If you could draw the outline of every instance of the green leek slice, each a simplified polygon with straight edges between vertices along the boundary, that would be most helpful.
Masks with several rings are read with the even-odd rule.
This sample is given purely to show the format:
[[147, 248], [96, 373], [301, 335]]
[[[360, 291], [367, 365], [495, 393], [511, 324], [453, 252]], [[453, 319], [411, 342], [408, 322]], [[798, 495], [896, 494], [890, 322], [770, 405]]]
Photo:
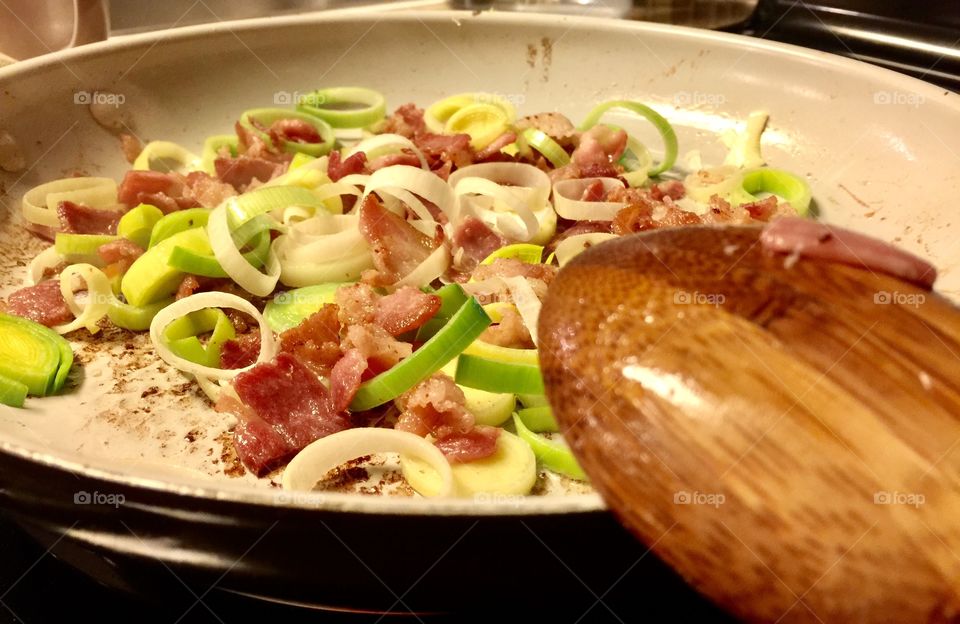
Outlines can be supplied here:
[[199, 255], [213, 254], [204, 228], [192, 228], [174, 234], [149, 249], [137, 259], [124, 275], [121, 284], [121, 291], [128, 304], [137, 307], [143, 307], [169, 297], [176, 291], [183, 276], [183, 272], [175, 267], [170, 266], [169, 261], [172, 251], [177, 247], [188, 249]]
[[382, 94], [374, 90], [360, 87], [334, 87], [315, 91], [297, 101], [297, 110], [307, 113], [322, 119], [335, 128], [359, 128], [369, 126], [383, 119], [386, 113], [386, 100]]
[[606, 112], [612, 109], [625, 109], [637, 114], [651, 122], [660, 134], [663, 140], [665, 149], [663, 158], [660, 164], [648, 171], [648, 175], [652, 177], [669, 170], [675, 163], [678, 151], [678, 144], [675, 132], [669, 122], [661, 115], [648, 106], [638, 102], [622, 100], [614, 100], [597, 105], [586, 117], [581, 124], [580, 129], [585, 131], [595, 126]]
[[201, 166], [204, 171], [214, 176], [216, 172], [215, 165], [215, 160], [220, 157], [220, 150], [225, 147], [229, 150], [230, 156], [235, 157], [238, 155], [238, 137], [234, 134], [227, 135], [217, 135], [211, 136], [205, 139], [201, 156]]
[[437, 333], [466, 301], [469, 297], [458, 284], [447, 284], [434, 292], [441, 300], [441, 306], [434, 316], [418, 329], [415, 340], [419, 342], [424, 342]]
[[338, 283], [334, 282], [300, 288], [280, 293], [267, 303], [264, 309], [263, 315], [271, 329], [278, 334], [297, 326], [310, 316], [321, 309], [326, 304], [334, 303], [336, 290], [347, 283]]
[[570, 156], [561, 146], [548, 135], [542, 131], [535, 128], [526, 128], [521, 134], [523, 141], [544, 156], [554, 167], [558, 168], [570, 164]]
[[[237, 246], [241, 248], [250, 243], [251, 249], [242, 254], [245, 260], [258, 269], [263, 266], [268, 256], [271, 242], [270, 231], [270, 223], [265, 216], [262, 222], [258, 216], [237, 229], [233, 234]], [[178, 246], [173, 248], [168, 259], [168, 265], [183, 272], [206, 277], [217, 278], [230, 277], [213, 254], [202, 254], [188, 248]]]
[[[208, 308], [190, 313], [171, 322], [164, 330], [163, 336], [170, 350], [176, 355], [199, 365], [214, 368], [220, 368], [221, 346], [228, 340], [235, 338], [235, 329], [226, 314], [218, 308]], [[212, 332], [206, 344], [201, 343], [198, 336], [208, 332]]]
[[103, 265], [97, 253], [100, 246], [115, 241], [119, 237], [112, 235], [90, 234], [56, 233], [54, 246], [57, 253], [64, 257], [68, 263], [89, 263]]
[[148, 246], [152, 247], [178, 233], [191, 229], [205, 227], [209, 219], [211, 210], [204, 208], [191, 208], [170, 213], [161, 218], [153, 227]]
[[329, 205], [312, 190], [299, 186], [265, 186], [239, 196], [230, 198], [227, 204], [230, 218], [232, 223], [241, 225], [256, 217], [276, 210], [294, 206], [308, 207], [318, 209], [330, 210]]
[[141, 203], [123, 215], [118, 224], [117, 232], [118, 236], [130, 240], [145, 250], [149, 245], [151, 234], [154, 227], [164, 216], [162, 211], [153, 205]]
[[458, 384], [490, 392], [522, 394], [544, 394], [544, 388], [539, 366], [530, 364], [512, 363], [488, 359], [464, 353], [459, 358], [455, 380]]
[[171, 298], [140, 307], [129, 305], [115, 298], [110, 304], [107, 314], [108, 318], [118, 327], [134, 331], [143, 331], [148, 330], [153, 319], [159, 311], [175, 300]]
[[539, 264], [542, 262], [543, 246], [526, 243], [518, 243], [516, 244], [507, 245], [496, 250], [479, 263], [482, 265], [488, 265], [493, 263], [496, 259], [503, 258], [513, 258], [529, 264]]
[[587, 477], [570, 449], [564, 444], [547, 439], [529, 430], [518, 416], [514, 415], [513, 419], [519, 438], [528, 444], [541, 464], [548, 469], [577, 480], [587, 480]]
[[52, 330], [30, 320], [0, 313], [0, 378], [0, 402], [17, 407], [22, 406], [25, 395], [45, 396], [55, 393], [62, 388], [73, 362], [73, 353], [68, 342]]
[[276, 108], [260, 108], [245, 111], [241, 116], [239, 122], [241, 126], [258, 137], [266, 143], [272, 145], [272, 140], [269, 134], [256, 127], [250, 119], [254, 119], [264, 127], [268, 127], [276, 121], [286, 119], [296, 119], [307, 122], [316, 129], [321, 138], [321, 143], [303, 143], [295, 141], [284, 141], [276, 148], [294, 154], [300, 152], [313, 156], [320, 156], [329, 153], [334, 146], [335, 138], [332, 127], [324, 120], [314, 115], [292, 110]]
[[514, 122], [516, 118], [516, 111], [513, 105], [506, 99], [498, 95], [487, 93], [462, 93], [445, 98], [433, 104], [426, 109], [424, 119], [427, 127], [431, 132], [440, 133], [445, 132], [445, 126], [450, 119], [462, 109], [479, 103], [496, 106], [502, 110], [508, 124]]
[[800, 216], [807, 216], [812, 198], [810, 187], [804, 180], [788, 172], [782, 170], [766, 168], [759, 168], [744, 173], [741, 183], [744, 191], [751, 196], [745, 201], [757, 201], [755, 195], [759, 193], [769, 193], [782, 198], [790, 204]]
[[165, 141], [151, 141], [145, 145], [131, 167], [135, 170], [148, 170], [166, 173], [171, 172], [184, 173], [201, 169], [201, 158], [176, 143]]
[[482, 333], [490, 324], [490, 320], [476, 299], [470, 297], [453, 316], [447, 324], [409, 357], [381, 374], [361, 384], [350, 407], [354, 411], [365, 411], [383, 404], [397, 397], [434, 373], [458, 355]]
[[527, 428], [534, 432], [558, 432], [559, 428], [550, 406], [539, 406], [537, 407], [528, 407], [517, 411], [517, 415]]

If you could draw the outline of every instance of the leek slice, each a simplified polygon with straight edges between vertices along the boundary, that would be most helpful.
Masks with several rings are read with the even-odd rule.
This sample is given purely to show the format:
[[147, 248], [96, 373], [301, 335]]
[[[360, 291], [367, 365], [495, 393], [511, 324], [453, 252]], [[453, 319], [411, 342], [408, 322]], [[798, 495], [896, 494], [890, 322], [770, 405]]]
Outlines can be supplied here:
[[553, 167], [558, 168], [567, 165], [571, 162], [569, 154], [555, 141], [548, 135], [542, 131], [535, 128], [526, 128], [520, 135], [526, 143], [541, 154], [550, 162]]
[[757, 201], [755, 195], [759, 193], [769, 193], [782, 198], [790, 204], [800, 216], [808, 216], [812, 195], [809, 185], [802, 179], [788, 172], [782, 170], [766, 168], [759, 168], [745, 173], [741, 182], [743, 191], [752, 196], [746, 201]]
[[434, 292], [441, 299], [441, 306], [434, 316], [419, 328], [415, 338], [417, 342], [424, 342], [437, 333], [450, 319], [469, 297], [459, 284], [447, 284]]
[[334, 87], [315, 91], [300, 99], [296, 109], [324, 120], [335, 128], [359, 128], [369, 126], [383, 119], [386, 113], [386, 101], [383, 95], [375, 90], [359, 87]]
[[544, 388], [539, 366], [530, 364], [512, 363], [487, 359], [465, 353], [459, 357], [455, 380], [458, 384], [490, 392], [522, 394], [544, 394]]
[[278, 294], [266, 304], [263, 314], [271, 329], [278, 334], [297, 326], [310, 316], [321, 309], [326, 304], [331, 304], [335, 302], [335, 294], [338, 288], [348, 283], [337, 282], [321, 284], [292, 290]]
[[626, 206], [625, 202], [592, 201], [585, 201], [580, 199], [589, 185], [599, 181], [602, 185], [605, 196], [613, 190], [624, 188], [623, 182], [616, 178], [595, 177], [591, 178], [570, 179], [559, 181], [553, 185], [553, 193], [555, 210], [559, 216], [572, 220], [585, 220], [608, 221], [613, 220], [618, 212]]
[[516, 395], [509, 393], [494, 393], [467, 387], [461, 387], [465, 397], [465, 407], [474, 417], [476, 423], [480, 425], [499, 426], [509, 420], [516, 407]]
[[726, 133], [722, 138], [727, 145], [729, 151], [724, 161], [725, 165], [747, 168], [761, 167], [765, 162], [761, 152], [761, 137], [769, 118], [769, 114], [765, 111], [754, 111], [749, 115], [743, 132], [739, 133], [734, 132]]
[[134, 331], [144, 331], [149, 329], [151, 322], [158, 312], [173, 302], [173, 298], [166, 299], [140, 307], [130, 305], [115, 298], [110, 303], [107, 313], [108, 318], [118, 327]]
[[293, 171], [302, 167], [317, 159], [317, 157], [311, 156], [301, 152], [294, 155], [289, 164], [287, 172]]
[[57, 253], [54, 246], [50, 246], [33, 258], [28, 266], [28, 274], [27, 285], [35, 285], [43, 281], [48, 270], [55, 274], [57, 267], [64, 263], [65, 259]]
[[[80, 328], [86, 328], [92, 335], [99, 332], [98, 322], [107, 314], [110, 304], [114, 299], [111, 282], [103, 272], [89, 264], [81, 263], [67, 266], [60, 274], [60, 290], [66, 304], [75, 317], [74, 321], [65, 324], [54, 326], [53, 330], [60, 334], [65, 334]], [[78, 279], [86, 285], [82, 288], [87, 291], [86, 300], [82, 306], [76, 299], [74, 288], [74, 282]]]
[[741, 188], [743, 174], [742, 170], [732, 165], [723, 165], [716, 167], [701, 169], [686, 176], [684, 183], [687, 196], [699, 203], [708, 204], [712, 196], [717, 196], [724, 199], [728, 199]]
[[448, 118], [444, 127], [445, 132], [449, 134], [463, 133], [470, 136], [470, 144], [476, 150], [481, 150], [507, 131], [511, 120], [502, 108], [492, 104], [478, 103], [466, 106], [460, 109]]
[[[538, 353], [536, 349], [524, 349], [504, 347], [477, 340], [464, 350], [465, 354], [471, 355], [508, 364], [524, 364], [534, 366], [539, 366]], [[544, 392], [537, 392], [529, 393], [519, 392], [516, 394], [535, 394], [540, 395]]]
[[[220, 366], [220, 354], [223, 343], [236, 337], [235, 330], [229, 319], [220, 309], [208, 308], [190, 313], [170, 323], [163, 331], [163, 336], [172, 352], [179, 357], [200, 365], [215, 368]], [[201, 343], [198, 336], [208, 332], [212, 332], [206, 344]]]
[[588, 248], [603, 242], [618, 237], [615, 234], [598, 232], [572, 236], [562, 241], [557, 247], [554, 253], [560, 268], [564, 267], [568, 262]]
[[[243, 252], [243, 258], [252, 266], [257, 268], [262, 267], [269, 255], [271, 240], [270, 233], [271, 223], [266, 215], [262, 215], [249, 221], [233, 233], [234, 240], [238, 248], [246, 246], [252, 247], [249, 251]], [[229, 276], [212, 253], [208, 254], [201, 254], [191, 249], [178, 246], [173, 248], [168, 259], [168, 265], [184, 272], [206, 277], [219, 278], [225, 278]]]
[[131, 167], [135, 170], [148, 170], [166, 173], [171, 172], [184, 173], [202, 169], [202, 159], [177, 143], [166, 141], [151, 141], [145, 145]]
[[214, 176], [216, 172], [215, 165], [215, 160], [220, 157], [220, 150], [225, 147], [228, 148], [230, 155], [234, 157], [238, 156], [239, 142], [238, 137], [234, 134], [228, 135], [216, 135], [208, 137], [205, 139], [201, 155], [201, 166], [204, 171]]
[[66, 262], [71, 263], [82, 262], [99, 265], [103, 263], [96, 252], [100, 246], [117, 240], [118, 236], [111, 235], [87, 234], [56, 233], [54, 247], [56, 252], [64, 258]]
[[544, 394], [518, 394], [518, 400], [525, 408], [544, 407], [549, 407], [549, 402]]
[[206, 227], [211, 211], [205, 208], [191, 208], [170, 213], [158, 220], [152, 230], [147, 248], [152, 248], [161, 242], [168, 239], [174, 235], [190, 229]]
[[40, 185], [31, 189], [23, 196], [22, 203], [23, 216], [28, 222], [53, 228], [59, 228], [60, 224], [57, 209], [60, 202], [68, 200], [94, 208], [109, 209], [117, 206], [117, 185], [113, 179], [96, 177], [77, 177], [57, 180]]
[[670, 123], [661, 115], [651, 108], [639, 102], [623, 100], [616, 100], [603, 103], [591, 110], [581, 124], [580, 129], [585, 131], [595, 126], [606, 112], [612, 109], [622, 109], [630, 111], [650, 121], [658, 131], [664, 143], [664, 155], [659, 165], [650, 169], [647, 174], [652, 177], [669, 170], [675, 163], [678, 151], [678, 146], [676, 134]]
[[506, 99], [495, 94], [482, 93], [464, 93], [450, 96], [433, 104], [426, 109], [424, 118], [427, 128], [433, 133], [444, 133], [447, 122], [461, 109], [477, 104], [484, 104], [496, 106], [502, 110], [508, 124], [512, 124], [516, 118], [516, 111], [513, 105]]
[[254, 119], [264, 127], [268, 127], [275, 122], [284, 119], [296, 119], [307, 122], [316, 129], [321, 138], [321, 143], [303, 143], [295, 141], [283, 141], [281, 145], [273, 147], [293, 154], [301, 152], [313, 156], [320, 156], [329, 153], [334, 146], [335, 138], [332, 127], [325, 121], [317, 116], [301, 112], [277, 108], [260, 108], [245, 111], [241, 116], [239, 122], [241, 126], [258, 137], [266, 143], [272, 145], [272, 140], [269, 134], [256, 127], [250, 119]]
[[164, 216], [162, 211], [153, 205], [141, 203], [123, 215], [118, 223], [117, 234], [121, 237], [133, 242], [144, 249], [148, 248], [152, 231], [154, 227]]
[[469, 298], [453, 316], [447, 324], [409, 357], [381, 374], [361, 384], [350, 406], [352, 411], [365, 411], [383, 404], [397, 397], [434, 373], [458, 355], [490, 325], [490, 320], [476, 299]]
[[518, 416], [514, 415], [513, 419], [519, 438], [529, 445], [537, 459], [548, 469], [574, 479], [586, 481], [587, 477], [570, 449], [564, 444], [544, 438], [529, 430]]
[[68, 342], [51, 329], [29, 320], [0, 313], [0, 390], [0, 403], [21, 408], [26, 395], [45, 396], [58, 392], [63, 386], [73, 362], [73, 353]]
[[[502, 430], [498, 437], [494, 454], [488, 457], [468, 462], [450, 464], [454, 487], [454, 495], [461, 497], [473, 497], [479, 499], [485, 496], [521, 496], [529, 493], [537, 480], [536, 459], [529, 445], [515, 435]], [[423, 496], [432, 496], [441, 491], [442, 481], [435, 468], [417, 457], [402, 453], [400, 457], [402, 474], [412, 488]]]
[[471, 165], [457, 170], [449, 176], [448, 183], [453, 189], [457, 199], [457, 213], [454, 222], [473, 213], [491, 227], [511, 239], [539, 244], [545, 244], [556, 230], [556, 215], [548, 202], [551, 186], [548, 175], [532, 165], [507, 162], [494, 162]]
[[209, 255], [212, 250], [205, 230], [201, 228], [193, 228], [176, 233], [153, 246], [137, 259], [124, 275], [121, 284], [121, 291], [129, 304], [136, 307], [143, 307], [169, 297], [176, 291], [183, 276], [183, 271], [169, 265], [170, 256], [175, 248], [180, 247], [191, 250], [200, 255]]
[[364, 140], [347, 150], [343, 157], [347, 158], [359, 152], [364, 153], [368, 162], [388, 154], [398, 153], [405, 149], [411, 151], [417, 156], [422, 168], [426, 171], [430, 171], [430, 166], [423, 153], [411, 140], [401, 135], [387, 133], [373, 136]]
[[498, 258], [517, 259], [524, 263], [533, 264], [538, 264], [542, 263], [543, 247], [539, 245], [519, 243], [504, 246], [492, 253], [479, 263], [482, 265], [487, 265], [491, 264]]
[[534, 432], [559, 432], [559, 427], [551, 408], [548, 406], [528, 407], [517, 411], [517, 415], [527, 428]]
[[[266, 213], [272, 213], [279, 219], [277, 212], [292, 206], [304, 207], [332, 212], [324, 197], [318, 193], [305, 187], [293, 185], [272, 185], [259, 188], [253, 191], [234, 197], [229, 198], [225, 203], [232, 222], [240, 226], [253, 218]], [[322, 179], [329, 180], [324, 173]]]
[[229, 277], [246, 291], [256, 296], [264, 297], [270, 294], [276, 286], [281, 272], [280, 261], [272, 247], [268, 249], [265, 274], [250, 264], [239, 250], [231, 232], [229, 221], [230, 202], [217, 206], [212, 212], [207, 229], [210, 247], [217, 261]]

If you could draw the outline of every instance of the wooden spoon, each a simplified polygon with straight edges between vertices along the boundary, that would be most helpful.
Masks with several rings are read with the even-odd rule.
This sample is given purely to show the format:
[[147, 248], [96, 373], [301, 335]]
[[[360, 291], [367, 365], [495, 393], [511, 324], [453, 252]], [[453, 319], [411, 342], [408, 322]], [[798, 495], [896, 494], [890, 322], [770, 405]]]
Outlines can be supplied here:
[[703, 593], [745, 620], [760, 622], [960, 622], [960, 313], [944, 298], [901, 280], [862, 268], [767, 253], [758, 245], [759, 227], [696, 228], [657, 231], [614, 240], [584, 252], [565, 268], [551, 286], [539, 323], [541, 362], [548, 396], [568, 441], [596, 487], [624, 524]]

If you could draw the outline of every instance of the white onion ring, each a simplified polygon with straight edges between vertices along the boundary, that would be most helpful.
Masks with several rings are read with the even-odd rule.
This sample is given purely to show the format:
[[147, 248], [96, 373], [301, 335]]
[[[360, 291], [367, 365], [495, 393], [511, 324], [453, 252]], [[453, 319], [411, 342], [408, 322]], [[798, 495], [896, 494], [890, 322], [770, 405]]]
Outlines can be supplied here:
[[[51, 329], [60, 334], [65, 334], [81, 328], [87, 328], [92, 335], [99, 332], [98, 322], [106, 315], [114, 298], [109, 280], [101, 270], [89, 264], [79, 263], [67, 267], [60, 273], [60, 290], [66, 304], [76, 318], [69, 323], [55, 326]], [[74, 281], [77, 277], [85, 283], [87, 294], [87, 301], [82, 305], [77, 302], [74, 289]]]
[[96, 177], [78, 177], [55, 180], [35, 187], [25, 193], [22, 200], [22, 210], [25, 219], [32, 223], [58, 229], [60, 224], [56, 208], [61, 201], [69, 200], [99, 209], [110, 209], [117, 205], [117, 185], [113, 179]]
[[[232, 294], [216, 291], [211, 291], [192, 295], [175, 302], [159, 311], [151, 323], [150, 330], [151, 340], [159, 355], [164, 362], [184, 372], [198, 377], [203, 376], [212, 379], [231, 379], [260, 363], [272, 359], [277, 349], [273, 332], [258, 309], [245, 299]], [[256, 320], [259, 326], [261, 346], [259, 355], [255, 364], [239, 369], [221, 369], [204, 366], [179, 357], [170, 350], [163, 339], [163, 332], [173, 321], [186, 315], [206, 308], [228, 308], [244, 312]]]
[[424, 171], [430, 171], [430, 166], [421, 150], [411, 141], [402, 135], [394, 134], [381, 134], [365, 139], [349, 149], [345, 155], [345, 159], [359, 152], [364, 152], [368, 162], [382, 155], [395, 152], [392, 150], [384, 150], [386, 147], [397, 146], [401, 149], [407, 149], [413, 152], [417, 157]]
[[433, 220], [433, 216], [419, 200], [409, 202], [411, 193], [423, 198], [434, 204], [450, 221], [454, 221], [455, 199], [451, 186], [434, 173], [406, 165], [396, 165], [381, 169], [373, 173], [367, 181], [363, 195], [358, 205], [361, 205], [370, 193], [375, 192], [379, 195], [391, 195], [408, 203], [420, 218], [426, 220]]
[[[457, 198], [457, 218], [473, 213], [514, 240], [527, 241], [535, 237], [539, 231], [540, 221], [535, 214], [543, 209], [547, 203], [550, 192], [550, 180], [546, 173], [529, 164], [496, 162], [467, 166], [452, 173], [448, 180]], [[477, 196], [487, 198], [487, 202], [476, 201]]]
[[27, 286], [35, 286], [44, 280], [44, 274], [45, 270], [55, 268], [66, 261], [65, 257], [57, 252], [55, 246], [50, 246], [38, 255], [29, 263], [28, 268]]
[[442, 485], [436, 497], [447, 497], [452, 495], [454, 487], [453, 475], [449, 462], [438, 448], [423, 438], [411, 433], [389, 429], [364, 427], [341, 431], [312, 442], [295, 456], [283, 471], [282, 486], [285, 490], [312, 491], [317, 483], [332, 470], [353, 459], [377, 453], [396, 453], [421, 459], [427, 463], [440, 474]]
[[559, 181], [553, 186], [554, 204], [557, 214], [566, 219], [577, 220], [611, 221], [626, 204], [622, 202], [590, 201], [582, 201], [580, 198], [588, 185], [599, 180], [603, 185], [605, 195], [613, 190], [625, 188], [623, 183], [616, 178], [599, 177], [595, 178], [572, 179]]
[[212, 250], [218, 262], [231, 279], [245, 290], [256, 296], [264, 297], [272, 293], [279, 279], [281, 268], [272, 243], [269, 249], [265, 274], [254, 267], [245, 259], [234, 243], [229, 226], [227, 209], [230, 202], [225, 202], [213, 210], [208, 220], [207, 229]]

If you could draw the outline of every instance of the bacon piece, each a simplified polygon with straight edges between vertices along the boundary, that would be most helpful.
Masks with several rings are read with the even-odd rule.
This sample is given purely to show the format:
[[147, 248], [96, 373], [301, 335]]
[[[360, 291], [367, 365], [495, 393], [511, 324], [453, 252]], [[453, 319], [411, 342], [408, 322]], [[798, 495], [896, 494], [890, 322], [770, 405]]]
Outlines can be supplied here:
[[223, 157], [215, 159], [214, 165], [218, 178], [223, 182], [228, 184], [238, 191], [243, 192], [253, 185], [266, 182], [282, 174], [287, 170], [288, 163], [248, 156], [244, 156], [232, 158]]
[[474, 416], [465, 408], [465, 397], [462, 390], [454, 383], [453, 379], [442, 373], [437, 373], [402, 394], [396, 401], [401, 413], [395, 428], [422, 436], [431, 434], [439, 438], [458, 433], [463, 434], [472, 430], [475, 423]]
[[366, 199], [360, 210], [359, 229], [371, 247], [376, 271], [372, 278], [378, 286], [393, 284], [423, 262], [441, 242], [442, 232], [438, 227], [438, 235], [433, 239], [423, 234], [399, 216], [385, 209], [378, 199], [371, 194]]
[[261, 345], [259, 332], [251, 332], [239, 335], [236, 339], [227, 340], [221, 347], [220, 364], [222, 369], [238, 369], [253, 365], [259, 356]]
[[533, 348], [534, 344], [529, 331], [518, 312], [512, 307], [506, 307], [502, 313], [502, 317], [499, 323], [489, 326], [481, 335], [479, 339], [487, 343], [510, 348]]
[[[274, 362], [260, 364], [236, 377], [233, 384], [239, 398], [248, 407], [284, 441], [283, 449], [276, 445], [276, 439], [261, 427], [252, 430], [250, 424], [255, 420], [248, 420], [242, 434], [250, 439], [241, 440], [237, 450], [246, 465], [258, 473], [297, 452], [315, 440], [350, 427], [349, 418], [336, 410], [324, 386], [309, 368], [287, 353], [280, 353]], [[264, 446], [259, 438], [264, 434], [270, 443], [270, 453], [259, 452]]]
[[358, 349], [348, 349], [341, 359], [334, 365], [330, 375], [330, 387], [331, 397], [336, 411], [345, 411], [354, 397], [361, 382], [363, 373], [367, 370], [368, 366], [367, 360]]
[[8, 296], [6, 307], [9, 314], [25, 318], [49, 327], [66, 323], [73, 320], [74, 316], [65, 302], [61, 293], [59, 280], [54, 279], [41, 282], [36, 285], [18, 290]]
[[320, 144], [324, 142], [316, 127], [304, 120], [295, 118], [288, 118], [275, 120], [267, 130], [267, 132], [274, 146], [279, 146], [286, 142], [293, 142], [307, 144]]
[[413, 142], [424, 154], [431, 163], [431, 168], [448, 162], [458, 168], [466, 166], [472, 163], [474, 159], [474, 153], [470, 143], [470, 137], [466, 134], [441, 135], [424, 132], [414, 136]]
[[783, 217], [766, 226], [759, 237], [764, 250], [777, 253], [798, 254], [802, 257], [845, 264], [886, 274], [912, 283], [922, 288], [930, 289], [936, 280], [937, 269], [926, 261], [918, 257], [885, 242], [850, 230], [796, 217]]
[[186, 275], [181, 281], [175, 296], [176, 300], [179, 300], [190, 296], [200, 289], [203, 285], [198, 277], [193, 275]]
[[318, 375], [329, 375], [341, 354], [340, 345], [340, 322], [338, 318], [338, 305], [326, 304], [296, 327], [284, 331], [280, 336], [280, 351], [294, 356], [305, 364]]
[[602, 181], [598, 180], [595, 180], [588, 184], [584, 190], [579, 201], [594, 202], [602, 201], [605, 198], [606, 194]]
[[414, 154], [407, 151], [402, 151], [404, 152], [383, 155], [378, 157], [369, 163], [369, 170], [372, 172], [386, 167], [398, 165], [403, 165], [419, 167], [421, 163], [418, 157]]
[[497, 442], [501, 431], [498, 427], [484, 426], [476, 426], [471, 431], [464, 433], [454, 433], [438, 438], [434, 444], [440, 449], [451, 463], [464, 463], [489, 457], [496, 452]]
[[558, 267], [539, 263], [535, 264], [523, 262], [515, 258], [497, 258], [491, 264], [479, 266], [474, 272], [473, 276], [476, 281], [482, 281], [494, 277], [507, 277], [520, 276], [530, 279], [540, 280], [548, 286], [558, 272]]
[[252, 472], [259, 476], [278, 464], [291, 454], [288, 445], [281, 435], [268, 423], [262, 420], [249, 408], [225, 392], [215, 405], [215, 411], [222, 413], [230, 413], [236, 416], [239, 422], [234, 429], [233, 436], [234, 447], [243, 464]]
[[134, 242], [123, 238], [102, 245], [97, 249], [97, 253], [100, 258], [105, 264], [104, 272], [110, 277], [118, 276], [124, 274], [136, 260], [146, 251]]
[[418, 134], [424, 132], [426, 128], [424, 120], [424, 110], [411, 103], [407, 103], [397, 108], [395, 112], [387, 120], [384, 126], [383, 133], [399, 134], [409, 139], [413, 139]]
[[422, 292], [418, 289], [408, 286], [404, 286], [392, 293], [381, 298], [377, 302], [375, 317], [375, 322], [395, 336], [417, 329], [433, 317], [440, 308], [441, 300], [439, 296]]
[[[615, 130], [604, 125], [597, 125], [581, 135], [579, 145], [573, 152], [571, 156], [572, 162], [578, 165], [583, 171], [592, 166], [603, 165], [609, 165], [615, 162], [622, 156], [627, 144], [627, 135], [622, 129]], [[582, 175], [579, 177], [594, 177], [592, 176]]]
[[357, 283], [339, 287], [335, 293], [335, 301], [338, 307], [338, 318], [343, 325], [364, 324], [374, 322], [378, 301], [380, 297], [368, 284]]
[[237, 195], [234, 187], [204, 172], [196, 171], [187, 174], [185, 180], [187, 188], [184, 196], [192, 198], [201, 206], [211, 208], [215, 207], [228, 198]]
[[368, 363], [369, 371], [374, 374], [387, 370], [412, 353], [412, 347], [410, 343], [399, 341], [378, 324], [371, 324], [353, 325], [348, 327], [341, 346], [344, 352], [354, 349], [358, 350]]
[[503, 148], [517, 140], [517, 134], [511, 130], [502, 134], [488, 145], [476, 153], [474, 160], [477, 162], [482, 162], [499, 154]]
[[516, 129], [520, 132], [527, 128], [533, 128], [542, 131], [564, 147], [574, 146], [580, 137], [572, 122], [564, 115], [554, 112], [547, 112], [521, 118], [515, 125]]
[[121, 133], [119, 137], [121, 144], [121, 150], [128, 163], [133, 164], [142, 151], [143, 147], [140, 140], [134, 135], [126, 133]]
[[669, 197], [673, 200], [678, 200], [684, 198], [686, 191], [683, 182], [676, 180], [669, 180], [653, 185], [649, 190], [651, 198], [657, 201], [662, 201], [665, 197]]
[[[453, 254], [459, 270], [467, 272], [473, 271], [481, 261], [498, 249], [507, 244], [506, 240], [476, 216], [468, 216], [457, 226], [453, 233], [451, 243]], [[458, 257], [459, 250], [463, 251]]]
[[65, 233], [88, 234], [115, 234], [120, 219], [126, 211], [121, 210], [105, 209], [94, 208], [68, 201], [61, 201], [57, 206], [57, 214], [60, 224], [60, 231]]
[[658, 227], [676, 227], [701, 224], [703, 220], [699, 215], [682, 209], [674, 204], [670, 198], [666, 197], [664, 202], [665, 212], [658, 220]]
[[358, 152], [342, 160], [341, 154], [338, 150], [334, 150], [329, 154], [328, 167], [328, 175], [334, 183], [347, 175], [363, 173], [365, 171], [366, 159], [366, 154], [363, 152]]

